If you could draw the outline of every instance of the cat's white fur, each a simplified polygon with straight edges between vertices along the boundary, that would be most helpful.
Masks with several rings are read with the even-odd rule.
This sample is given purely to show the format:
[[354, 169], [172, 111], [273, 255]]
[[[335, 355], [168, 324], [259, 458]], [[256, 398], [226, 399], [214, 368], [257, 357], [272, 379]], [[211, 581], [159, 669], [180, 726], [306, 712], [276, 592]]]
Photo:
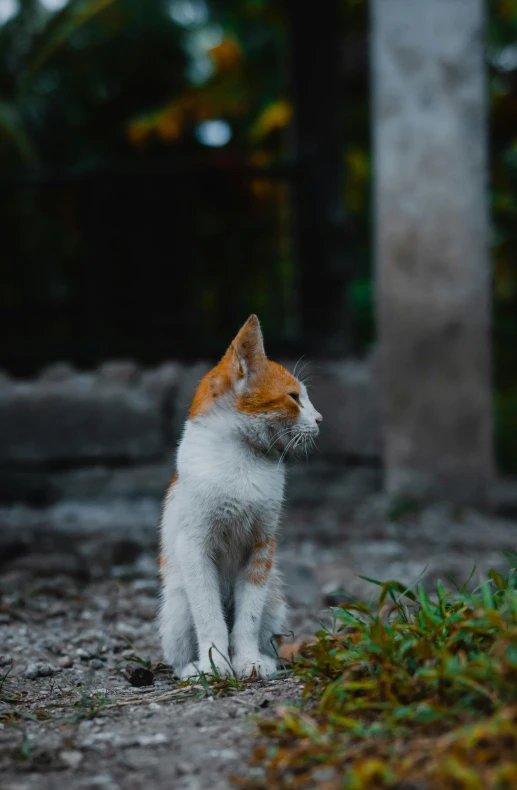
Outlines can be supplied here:
[[[234, 409], [232, 391], [219, 399], [210, 411], [186, 422], [177, 457], [178, 480], [170, 489], [165, 501], [161, 525], [162, 547], [164, 556], [162, 600], [159, 622], [164, 656], [181, 678], [207, 673], [269, 676], [277, 670], [272, 635], [282, 633], [286, 609], [276, 558], [265, 584], [253, 584], [245, 577], [253, 535], [258, 531], [273, 538], [278, 528], [284, 494], [285, 470], [282, 455], [289, 443], [304, 446], [317, 434], [321, 417], [311, 404], [305, 386], [300, 383], [300, 414], [295, 423], [272, 419], [270, 415], [249, 416]], [[242, 363], [246, 373], [236, 386], [247, 387], [249, 373]]]

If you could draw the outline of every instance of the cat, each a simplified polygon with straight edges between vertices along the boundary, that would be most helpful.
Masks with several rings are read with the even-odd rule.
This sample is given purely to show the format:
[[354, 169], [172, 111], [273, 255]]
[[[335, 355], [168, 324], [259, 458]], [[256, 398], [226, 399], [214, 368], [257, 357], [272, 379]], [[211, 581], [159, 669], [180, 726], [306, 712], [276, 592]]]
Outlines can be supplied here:
[[258, 318], [253, 314], [245, 323], [218, 364], [198, 383], [177, 453], [177, 470], [165, 496], [161, 522], [161, 561], [162, 591], [159, 625], [164, 657], [181, 679], [207, 674], [268, 677], [276, 672], [274, 635], [282, 633], [286, 609], [275, 553], [277, 532], [284, 495], [284, 457], [290, 452], [308, 451], [318, 433], [322, 417], [313, 407], [303, 383], [282, 366], [267, 359]]

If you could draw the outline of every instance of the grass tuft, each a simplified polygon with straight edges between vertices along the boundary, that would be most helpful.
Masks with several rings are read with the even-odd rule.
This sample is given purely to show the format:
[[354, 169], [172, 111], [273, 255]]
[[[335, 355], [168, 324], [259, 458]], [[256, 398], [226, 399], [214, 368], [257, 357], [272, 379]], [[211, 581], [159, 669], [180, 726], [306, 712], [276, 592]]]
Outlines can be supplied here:
[[218, 697], [231, 696], [235, 693], [244, 690], [249, 684], [254, 682], [253, 678], [240, 679], [232, 675], [219, 675], [215, 670], [214, 673], [200, 673], [200, 675], [184, 681], [180, 681], [178, 685], [181, 688], [190, 688], [198, 692], [196, 696], [201, 697]]
[[102, 716], [106, 707], [110, 705], [109, 697], [104, 693], [88, 693], [82, 686], [77, 689], [79, 696], [79, 700], [71, 705], [76, 711], [74, 717], [74, 722], [85, 720], [90, 720]]
[[466, 584], [449, 594], [439, 582], [435, 593], [429, 596], [420, 584], [415, 591], [400, 582], [369, 580], [381, 589], [376, 605], [356, 602], [333, 609], [335, 628], [317, 632], [317, 640], [294, 666], [294, 674], [305, 683], [301, 707], [281, 709], [275, 719], [258, 723], [265, 742], [252, 755], [257, 776], [233, 781], [247, 790], [280, 790], [322, 787], [326, 790], [370, 790], [416, 786], [433, 790], [506, 790], [517, 786], [517, 555], [506, 554], [512, 567], [505, 576], [492, 569], [487, 580], [471, 592]]

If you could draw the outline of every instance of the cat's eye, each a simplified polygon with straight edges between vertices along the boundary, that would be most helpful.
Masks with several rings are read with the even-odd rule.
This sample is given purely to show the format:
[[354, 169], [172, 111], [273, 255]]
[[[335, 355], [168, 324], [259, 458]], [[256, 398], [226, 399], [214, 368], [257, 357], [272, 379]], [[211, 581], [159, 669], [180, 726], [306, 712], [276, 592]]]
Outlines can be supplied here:
[[299, 401], [299, 394], [294, 392], [295, 393], [289, 393], [290, 397], [296, 402], [298, 403]]

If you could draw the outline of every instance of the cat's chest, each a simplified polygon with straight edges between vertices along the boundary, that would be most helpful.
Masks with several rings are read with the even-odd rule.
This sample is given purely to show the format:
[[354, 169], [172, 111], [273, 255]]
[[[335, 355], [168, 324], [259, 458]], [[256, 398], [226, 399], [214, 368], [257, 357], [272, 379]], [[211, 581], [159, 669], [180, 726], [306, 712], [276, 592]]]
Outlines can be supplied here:
[[261, 522], [268, 522], [278, 517], [283, 497], [284, 481], [282, 477], [259, 470], [233, 469], [227, 468], [214, 470], [209, 481], [203, 481], [202, 486], [205, 490], [206, 501], [209, 506], [211, 521], [217, 524], [242, 525], [252, 528]]
[[271, 528], [278, 520], [284, 493], [284, 473], [273, 467], [269, 469], [259, 464], [254, 465], [243, 462], [239, 465], [228, 463], [207, 464], [205, 468], [197, 468], [196, 474], [188, 477], [189, 499], [193, 507], [202, 511], [202, 521], [215, 532], [224, 532], [228, 530], [235, 533], [249, 534]]
[[232, 495], [221, 493], [220, 498], [215, 498], [212, 505], [207, 512], [206, 525], [206, 539], [210, 554], [222, 573], [232, 573], [245, 565], [251, 555], [254, 543], [275, 534], [279, 520], [281, 500], [268, 496], [263, 492], [242, 492]]
[[179, 451], [178, 460], [179, 479], [185, 483], [190, 507], [200, 512], [202, 522], [219, 529], [234, 528], [247, 531], [271, 522], [278, 518], [284, 492], [285, 472], [283, 466], [251, 451], [241, 441], [231, 440], [224, 436], [201, 430], [195, 426], [189, 426]]
[[272, 481], [268, 488], [263, 481], [248, 480], [240, 474], [237, 485], [227, 474], [212, 480], [203, 497], [203, 514], [200, 520], [203, 525], [206, 544], [210, 554], [223, 573], [232, 573], [245, 564], [250, 556], [254, 543], [276, 533], [282, 501], [281, 491], [277, 484]]
[[245, 532], [259, 532], [276, 522], [280, 513], [281, 499], [267, 495], [261, 496], [256, 494], [241, 492], [233, 494], [221, 491], [219, 496], [213, 496], [208, 519], [215, 529], [228, 526], [233, 530], [241, 530]]

